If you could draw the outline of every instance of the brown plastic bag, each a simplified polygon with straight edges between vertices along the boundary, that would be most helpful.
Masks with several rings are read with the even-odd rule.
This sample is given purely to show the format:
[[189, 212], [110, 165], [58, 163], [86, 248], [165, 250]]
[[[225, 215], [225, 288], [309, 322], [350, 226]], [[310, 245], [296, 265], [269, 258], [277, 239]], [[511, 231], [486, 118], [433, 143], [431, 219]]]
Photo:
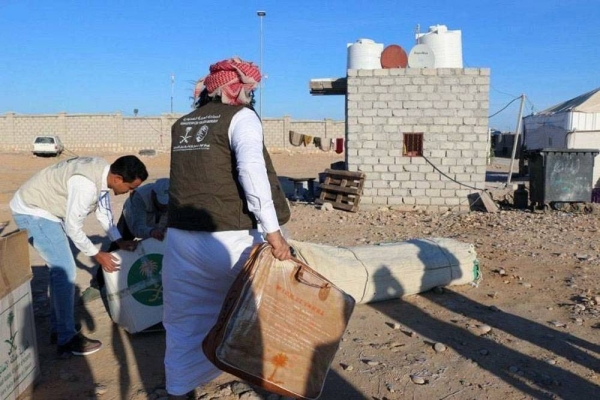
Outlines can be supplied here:
[[304, 399], [317, 399], [321, 393], [325, 379], [355, 305], [354, 299], [342, 291], [307, 265], [296, 259], [292, 261], [278, 261], [273, 256], [267, 243], [256, 246], [229, 291], [217, 322], [203, 342], [204, 353], [218, 368], [274, 393]]

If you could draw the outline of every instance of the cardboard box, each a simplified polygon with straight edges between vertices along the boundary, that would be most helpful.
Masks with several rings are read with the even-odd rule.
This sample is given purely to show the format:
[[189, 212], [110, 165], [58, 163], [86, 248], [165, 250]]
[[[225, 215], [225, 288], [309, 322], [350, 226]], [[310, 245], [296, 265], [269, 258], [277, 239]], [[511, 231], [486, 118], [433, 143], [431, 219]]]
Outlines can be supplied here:
[[20, 231], [0, 237], [0, 400], [14, 400], [24, 393], [32, 393], [33, 384], [39, 374], [39, 365], [34, 316], [32, 304], [32, 295], [30, 283], [32, 277], [27, 236], [26, 231]]
[[104, 272], [109, 310], [113, 321], [121, 326], [130, 333], [136, 333], [162, 322], [163, 304], [162, 271], [162, 262], [165, 243], [151, 238], [143, 240], [139, 243], [136, 250], [132, 252], [119, 250], [112, 253], [120, 260], [121, 265], [119, 271], [111, 273]]

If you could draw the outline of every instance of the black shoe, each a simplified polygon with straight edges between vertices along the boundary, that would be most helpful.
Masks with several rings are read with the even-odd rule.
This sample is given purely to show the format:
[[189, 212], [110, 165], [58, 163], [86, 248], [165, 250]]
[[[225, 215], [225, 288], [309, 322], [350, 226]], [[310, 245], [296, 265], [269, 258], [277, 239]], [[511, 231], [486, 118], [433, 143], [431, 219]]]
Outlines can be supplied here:
[[64, 345], [58, 345], [57, 349], [59, 357], [63, 358], [63, 357], [71, 355], [82, 356], [93, 354], [102, 348], [102, 342], [98, 340], [90, 339], [86, 337], [82, 334], [78, 332], [69, 342]]
[[[57, 332], [51, 332], [50, 337], [50, 344], [55, 345], [53, 344], [57, 344]], [[81, 331], [81, 327], [82, 327], [80, 323], [76, 323], [75, 326], [76, 333], [79, 334]]]

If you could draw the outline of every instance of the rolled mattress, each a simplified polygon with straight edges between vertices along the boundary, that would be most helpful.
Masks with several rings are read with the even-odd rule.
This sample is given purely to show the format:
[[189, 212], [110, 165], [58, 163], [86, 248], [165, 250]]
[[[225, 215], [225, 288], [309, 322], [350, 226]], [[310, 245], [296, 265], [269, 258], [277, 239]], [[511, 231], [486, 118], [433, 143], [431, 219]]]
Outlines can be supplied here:
[[473, 245], [448, 238], [429, 238], [382, 244], [347, 247], [334, 246], [289, 240], [290, 245], [295, 249], [297, 256], [331, 281], [342, 290], [354, 297], [357, 303], [362, 304], [386, 300], [423, 292], [438, 286], [447, 286], [477, 283], [481, 277], [479, 265]]

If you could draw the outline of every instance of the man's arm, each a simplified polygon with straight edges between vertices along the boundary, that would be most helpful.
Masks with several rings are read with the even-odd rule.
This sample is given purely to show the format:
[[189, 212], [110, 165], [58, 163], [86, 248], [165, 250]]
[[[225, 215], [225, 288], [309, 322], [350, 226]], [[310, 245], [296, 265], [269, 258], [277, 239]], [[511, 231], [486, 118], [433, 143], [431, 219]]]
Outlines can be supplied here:
[[119, 241], [121, 238], [121, 234], [117, 228], [114, 223], [114, 217], [112, 211], [110, 195], [110, 191], [106, 190], [101, 192], [95, 212], [96, 218], [108, 236], [111, 241]]
[[96, 185], [90, 180], [80, 175], [75, 175], [68, 180], [67, 185], [68, 195], [65, 222], [65, 231], [78, 249], [88, 256], [95, 256], [99, 251], [89, 239], [83, 230], [84, 221], [90, 212], [92, 206], [96, 201]]
[[110, 272], [118, 270], [119, 265], [116, 259], [110, 253], [102, 252], [92, 243], [83, 230], [83, 226], [85, 219], [92, 209], [93, 204], [95, 203], [97, 194], [95, 183], [79, 174], [70, 178], [67, 183], [68, 195], [65, 222], [65, 232], [71, 239], [76, 247], [86, 255], [95, 258], [105, 271]]
[[102, 191], [95, 213], [97, 219], [103, 228], [107, 233], [111, 241], [115, 242], [121, 250], [134, 251], [137, 246], [137, 242], [133, 240], [124, 240], [117, 226], [114, 225], [114, 217], [112, 211], [110, 195], [110, 191]]
[[248, 109], [243, 109], [234, 116], [230, 129], [230, 141], [232, 148], [236, 155], [240, 184], [242, 185], [249, 209], [261, 225], [266, 234], [266, 240], [272, 247], [272, 253], [278, 260], [286, 260], [292, 257], [289, 245], [281, 233], [271, 193], [271, 187], [268, 177], [263, 152], [263, 135], [260, 121], [254, 112]]

